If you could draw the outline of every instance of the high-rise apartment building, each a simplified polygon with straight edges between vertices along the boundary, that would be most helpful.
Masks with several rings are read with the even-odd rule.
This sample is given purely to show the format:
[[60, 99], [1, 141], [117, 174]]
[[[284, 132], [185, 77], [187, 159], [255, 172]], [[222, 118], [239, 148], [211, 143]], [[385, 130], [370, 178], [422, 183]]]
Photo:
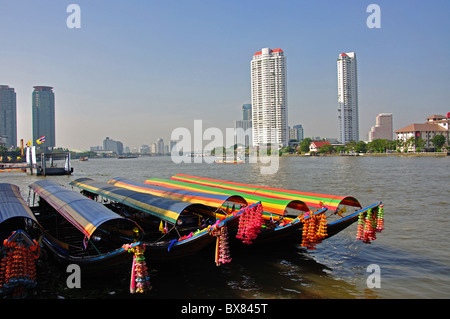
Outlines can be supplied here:
[[252, 132], [253, 146], [272, 144], [272, 146], [287, 146], [288, 142], [287, 108], [286, 67], [286, 58], [282, 49], [276, 49], [264, 48], [260, 51], [255, 53], [251, 62], [251, 81], [252, 113]]
[[16, 99], [16, 94], [13, 88], [6, 85], [0, 85], [0, 135], [4, 138], [6, 147], [17, 147], [17, 122]]
[[105, 140], [103, 140], [103, 150], [106, 151], [110, 151], [115, 153], [118, 155], [123, 154], [123, 143], [119, 141], [116, 141], [108, 137], [107, 136]]
[[235, 120], [235, 144], [245, 146], [243, 147], [248, 147], [253, 144], [252, 135], [252, 104], [243, 104], [242, 109], [242, 120]]
[[52, 87], [44, 86], [34, 86], [34, 90], [32, 94], [32, 115], [33, 137], [33, 144], [36, 145], [36, 141], [45, 135], [45, 141], [37, 146], [44, 148], [51, 148], [55, 147], [55, 97]]
[[164, 142], [162, 138], [158, 138], [156, 142], [156, 154], [163, 155], [165, 153]]
[[252, 118], [252, 105], [250, 104], [243, 104], [242, 108], [243, 116], [242, 120], [251, 120]]
[[369, 142], [371, 142], [376, 139], [383, 139], [392, 140], [393, 138], [393, 126], [392, 113], [380, 113], [376, 118], [376, 125], [372, 127], [368, 137]]
[[340, 142], [344, 144], [351, 141], [359, 142], [359, 127], [358, 104], [357, 70], [356, 54], [352, 52], [340, 54], [337, 63], [338, 85], [338, 117], [340, 125]]
[[289, 130], [289, 140], [295, 140], [299, 142], [303, 141], [304, 137], [304, 133], [303, 128], [301, 124], [297, 125], [294, 125], [292, 129], [291, 127]]

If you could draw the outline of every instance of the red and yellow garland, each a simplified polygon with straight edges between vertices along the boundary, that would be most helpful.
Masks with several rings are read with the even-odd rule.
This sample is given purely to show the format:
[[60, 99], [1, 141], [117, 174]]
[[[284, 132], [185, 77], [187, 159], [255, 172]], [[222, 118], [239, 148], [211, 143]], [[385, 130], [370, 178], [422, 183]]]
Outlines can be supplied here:
[[377, 213], [372, 212], [371, 208], [368, 210], [366, 215], [364, 217], [364, 212], [361, 212], [359, 215], [357, 232], [356, 239], [361, 240], [365, 243], [371, 243], [371, 241], [376, 239], [376, 232], [381, 232], [384, 228], [384, 209], [383, 205], [379, 205]]
[[9, 241], [9, 238], [4, 240], [3, 245], [3, 256], [1, 256], [0, 267], [0, 293], [10, 293], [12, 290], [13, 298], [23, 298], [27, 296], [26, 289], [35, 287], [37, 283], [36, 278], [36, 266], [35, 261], [39, 258], [40, 252], [40, 245], [35, 241], [30, 244], [22, 240], [14, 241]]
[[316, 249], [316, 244], [321, 243], [323, 239], [327, 236], [327, 222], [326, 218], [325, 213], [320, 213], [322, 214], [307, 216], [304, 219], [302, 235], [302, 246], [312, 250]]

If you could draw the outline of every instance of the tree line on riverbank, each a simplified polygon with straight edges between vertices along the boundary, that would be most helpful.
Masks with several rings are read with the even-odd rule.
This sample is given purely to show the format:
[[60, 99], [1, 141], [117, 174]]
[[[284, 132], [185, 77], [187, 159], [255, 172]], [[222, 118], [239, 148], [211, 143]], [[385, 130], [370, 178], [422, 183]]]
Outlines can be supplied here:
[[[321, 147], [317, 153], [321, 154], [344, 153], [378, 153], [401, 152], [407, 152], [412, 150], [418, 152], [426, 150], [431, 151], [441, 152], [446, 141], [444, 135], [437, 135], [429, 141], [433, 142], [434, 147], [425, 149], [426, 143], [422, 138], [411, 138], [405, 141], [399, 140], [376, 139], [367, 143], [363, 141], [356, 142], [354, 141], [349, 142], [344, 145], [339, 145], [335, 146], [328, 144]], [[281, 150], [281, 153], [300, 154], [305, 154], [310, 152], [310, 146], [312, 141], [310, 138], [306, 138], [296, 147], [287, 147]]]

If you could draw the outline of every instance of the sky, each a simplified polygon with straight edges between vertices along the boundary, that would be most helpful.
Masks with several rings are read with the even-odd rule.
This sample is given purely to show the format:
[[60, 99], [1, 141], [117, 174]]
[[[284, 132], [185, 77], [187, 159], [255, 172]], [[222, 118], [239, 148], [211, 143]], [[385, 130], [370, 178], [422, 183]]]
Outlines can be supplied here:
[[[56, 111], [56, 146], [72, 149], [88, 150], [90, 146], [101, 145], [106, 137], [120, 141], [131, 148], [153, 143], [160, 137], [168, 142], [174, 129], [184, 127], [192, 131], [194, 120], [203, 120], [203, 129], [214, 127], [224, 129], [234, 127], [234, 121], [242, 118], [241, 106], [251, 102], [250, 75], [250, 62], [254, 53], [266, 47], [283, 49], [287, 60], [288, 121], [290, 126], [302, 123], [305, 136], [338, 137], [339, 127], [337, 107], [337, 58], [341, 52], [357, 52], [360, 138], [365, 141], [378, 113], [393, 113], [394, 131], [412, 123], [423, 123], [432, 114], [446, 115], [450, 110], [450, 18], [450, 1], [376, 0], [279, 0], [275, 1], [259, 0], [169, 0], [163, 1], [69, 0], [20, 0], [12, 1], [0, 0], [0, 84], [15, 88], [17, 99], [18, 138], [26, 142], [32, 138], [31, 97], [34, 85], [54, 86]], [[373, 13], [365, 11], [371, 3], [379, 5], [381, 28], [368, 28], [366, 20]], [[71, 3], [80, 7], [80, 28], [68, 28], [67, 19], [73, 12], [66, 12]]]

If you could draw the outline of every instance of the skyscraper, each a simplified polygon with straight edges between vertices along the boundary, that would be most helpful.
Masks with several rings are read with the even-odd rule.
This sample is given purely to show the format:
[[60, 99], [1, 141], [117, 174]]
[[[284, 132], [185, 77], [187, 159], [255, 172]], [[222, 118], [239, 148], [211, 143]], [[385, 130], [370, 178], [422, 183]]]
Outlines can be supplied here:
[[338, 117], [340, 125], [340, 142], [344, 144], [351, 141], [359, 142], [359, 127], [358, 104], [357, 72], [356, 54], [352, 52], [340, 54], [337, 63], [338, 85]]
[[37, 145], [38, 146], [44, 148], [51, 148], [55, 147], [55, 97], [52, 87], [44, 86], [35, 86], [32, 95], [32, 114], [33, 136], [33, 144], [36, 145], [36, 140], [45, 135], [45, 142]]
[[251, 86], [252, 108], [252, 132], [253, 146], [264, 145], [271, 143], [274, 146], [287, 146], [288, 142], [287, 109], [286, 76], [286, 58], [282, 49], [276, 49], [264, 48], [260, 51], [255, 53], [251, 62]]
[[289, 130], [289, 140], [296, 140], [299, 142], [301, 142], [304, 138], [304, 133], [303, 128], [301, 124], [297, 124], [299, 125], [294, 125], [292, 129], [291, 127]]
[[6, 147], [17, 147], [17, 122], [16, 99], [16, 94], [13, 88], [6, 85], [0, 85], [0, 136], [4, 137], [6, 141]]
[[252, 146], [252, 104], [243, 104], [242, 109], [242, 120], [235, 120], [235, 144], [242, 145], [245, 147]]
[[252, 105], [250, 104], [243, 104], [242, 108], [243, 116], [242, 120], [251, 120], [252, 118]]

